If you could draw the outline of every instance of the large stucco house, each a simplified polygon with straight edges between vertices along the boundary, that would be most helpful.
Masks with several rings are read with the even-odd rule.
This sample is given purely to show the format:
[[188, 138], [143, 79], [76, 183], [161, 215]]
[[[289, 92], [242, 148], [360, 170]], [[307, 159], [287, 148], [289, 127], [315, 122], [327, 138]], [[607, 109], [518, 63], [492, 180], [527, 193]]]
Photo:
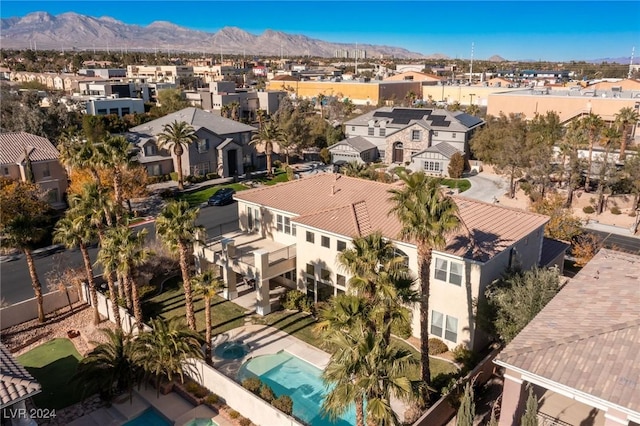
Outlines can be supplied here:
[[[417, 250], [414, 242], [399, 239], [400, 223], [388, 213], [392, 206], [388, 191], [397, 186], [334, 174], [322, 174], [268, 187], [239, 192], [234, 196], [238, 202], [239, 224], [228, 224], [229, 233], [209, 237], [207, 245], [196, 247], [195, 252], [200, 259], [220, 266], [226, 284], [225, 295], [230, 299], [237, 297], [237, 285], [246, 279], [254, 279], [257, 286], [257, 313], [266, 315], [271, 309], [272, 290], [280, 286], [295, 288], [307, 293], [314, 301], [322, 301], [347, 290], [350, 276], [336, 262], [337, 253], [349, 247], [353, 237], [365, 236], [377, 230], [396, 245], [400, 254], [407, 257], [410, 269], [417, 272]], [[547, 240], [542, 236], [548, 217], [529, 212], [476, 201], [462, 197], [453, 197], [466, 226], [457, 234], [450, 237], [444, 250], [434, 252], [431, 269], [430, 336], [442, 338], [451, 348], [463, 343], [477, 349], [486, 343], [485, 336], [475, 327], [473, 301], [484, 293], [485, 287], [516, 262], [526, 269], [536, 265], [556, 262], [565, 254], [563, 250], [551, 257], [542, 255]], [[412, 323], [413, 336], [420, 337], [419, 316], [415, 306]]]
[[188, 150], [184, 151], [182, 158], [183, 176], [193, 175], [200, 176], [210, 173], [216, 173], [222, 177], [227, 177], [244, 174], [244, 166], [255, 163], [255, 150], [249, 143], [255, 127], [231, 120], [197, 108], [189, 107], [135, 127], [131, 128], [128, 133], [128, 137], [139, 149], [139, 161], [144, 166], [150, 176], [164, 175], [176, 170], [177, 162], [172, 152], [158, 147], [158, 135], [164, 131], [164, 126], [176, 122], [186, 122], [194, 128], [198, 141], [190, 145]]
[[379, 159], [388, 164], [406, 165], [412, 170], [416, 171], [420, 170], [434, 176], [448, 176], [448, 167], [451, 156], [457, 152], [469, 159], [469, 142], [475, 131], [484, 124], [483, 120], [460, 111], [453, 112], [442, 109], [382, 107], [345, 122], [345, 133], [348, 138], [328, 148], [333, 158], [342, 159], [347, 151], [346, 147], [355, 145], [348, 142], [357, 139], [359, 148], [368, 142], [367, 146], [372, 145], [378, 149], [369, 161]]
[[519, 425], [530, 386], [539, 399], [539, 424], [609, 426], [640, 425], [640, 256], [606, 249], [602, 249], [543, 309], [503, 350], [493, 362], [504, 368], [504, 387], [501, 408], [500, 425]]
[[67, 175], [59, 160], [60, 153], [52, 143], [46, 138], [24, 132], [8, 132], [0, 134], [0, 172], [2, 176], [17, 180], [29, 180], [28, 163], [31, 167], [31, 179], [43, 191], [46, 199], [53, 208], [60, 209], [65, 208], [65, 194], [68, 186]]

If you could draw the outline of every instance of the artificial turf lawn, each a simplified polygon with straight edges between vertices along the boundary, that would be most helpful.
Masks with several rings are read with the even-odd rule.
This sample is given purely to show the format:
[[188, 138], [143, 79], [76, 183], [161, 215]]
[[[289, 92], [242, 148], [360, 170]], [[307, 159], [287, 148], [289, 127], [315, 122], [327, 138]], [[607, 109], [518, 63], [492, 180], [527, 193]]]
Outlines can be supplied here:
[[25, 367], [42, 386], [42, 392], [34, 397], [33, 400], [36, 406], [43, 409], [60, 409], [79, 402], [82, 396], [80, 390], [67, 383], [76, 370], [77, 365], [82, 358], [71, 341], [65, 338], [57, 338], [36, 347], [17, 358], [18, 362]]
[[250, 188], [240, 183], [233, 183], [210, 187], [199, 190], [181, 194], [176, 198], [179, 200], [186, 200], [192, 208], [208, 201], [209, 198], [216, 193], [219, 189], [227, 187], [234, 188], [236, 192], [248, 189]]

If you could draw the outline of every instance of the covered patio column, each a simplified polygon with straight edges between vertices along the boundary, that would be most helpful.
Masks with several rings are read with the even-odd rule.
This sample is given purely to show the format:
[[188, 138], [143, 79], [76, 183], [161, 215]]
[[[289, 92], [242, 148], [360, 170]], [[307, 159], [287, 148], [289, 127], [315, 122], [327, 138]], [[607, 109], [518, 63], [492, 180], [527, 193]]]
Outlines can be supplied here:
[[254, 251], [255, 261], [256, 275], [255, 279], [256, 283], [256, 313], [260, 315], [266, 315], [271, 312], [269, 279], [264, 279], [269, 266], [268, 251], [260, 249]]
[[519, 426], [524, 409], [527, 393], [525, 390], [525, 385], [519, 373], [506, 368], [504, 375], [503, 394], [500, 415], [499, 426]]
[[235, 243], [233, 239], [224, 239], [221, 241], [224, 265], [223, 267], [223, 279], [226, 284], [223, 290], [223, 295], [225, 299], [230, 300], [234, 299], [238, 297], [236, 278], [236, 274], [231, 265], [231, 262], [235, 255]]

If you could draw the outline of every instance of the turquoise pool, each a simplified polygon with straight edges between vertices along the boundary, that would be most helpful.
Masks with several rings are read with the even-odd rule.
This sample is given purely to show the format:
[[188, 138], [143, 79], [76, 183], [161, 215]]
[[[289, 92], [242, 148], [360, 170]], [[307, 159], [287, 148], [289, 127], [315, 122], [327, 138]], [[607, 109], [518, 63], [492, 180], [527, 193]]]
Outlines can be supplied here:
[[210, 419], [198, 418], [190, 421], [183, 426], [218, 426], [218, 424], [212, 420]]
[[124, 424], [123, 426], [170, 426], [174, 424], [168, 421], [164, 416], [153, 408], [149, 408], [137, 417]]
[[293, 415], [312, 426], [350, 426], [355, 425], [355, 406], [350, 409], [334, 422], [322, 416], [321, 408], [327, 389], [321, 377], [322, 371], [318, 368], [286, 352], [282, 351], [276, 354], [260, 356], [247, 361], [241, 366], [237, 377], [240, 382], [246, 378], [257, 377], [272, 388], [276, 396], [287, 395], [293, 399]]

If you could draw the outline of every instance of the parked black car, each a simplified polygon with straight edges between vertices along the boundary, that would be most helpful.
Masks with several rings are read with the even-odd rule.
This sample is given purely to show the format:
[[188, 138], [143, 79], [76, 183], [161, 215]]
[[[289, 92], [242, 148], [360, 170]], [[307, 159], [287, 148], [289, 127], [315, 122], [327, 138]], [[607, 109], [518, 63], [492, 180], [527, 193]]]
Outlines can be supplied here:
[[235, 194], [235, 190], [232, 188], [222, 188], [213, 195], [208, 199], [208, 206], [221, 206], [231, 204], [233, 201], [233, 194]]

